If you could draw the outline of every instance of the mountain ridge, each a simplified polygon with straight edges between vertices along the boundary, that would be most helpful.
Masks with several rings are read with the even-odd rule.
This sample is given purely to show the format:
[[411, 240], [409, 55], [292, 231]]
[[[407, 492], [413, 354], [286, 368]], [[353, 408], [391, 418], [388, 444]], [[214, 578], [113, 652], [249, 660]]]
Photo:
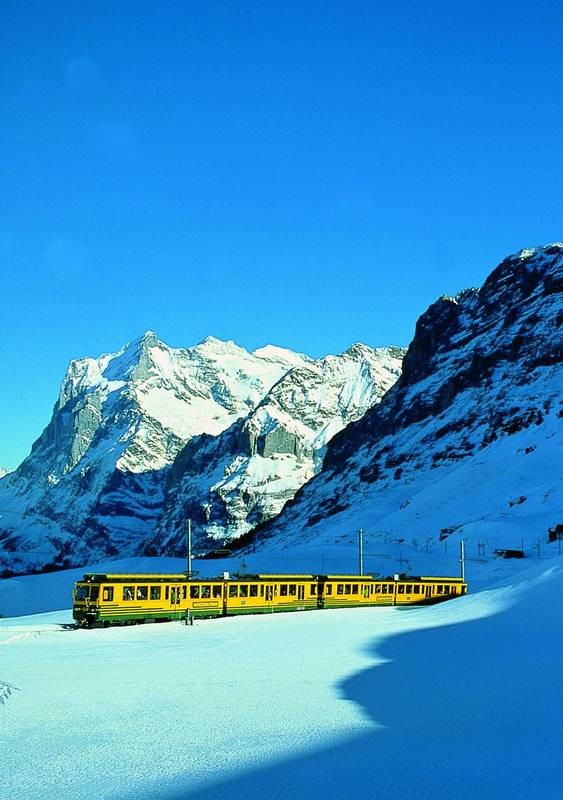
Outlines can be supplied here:
[[[289, 372], [316, 370], [317, 359], [269, 344], [252, 354], [235, 343], [210, 336], [190, 348], [170, 348], [152, 331], [148, 331], [112, 353], [72, 360], [63, 379], [51, 420], [20, 466], [1, 481], [0, 504], [8, 513], [0, 519], [0, 564], [10, 571], [89, 560], [94, 552], [103, 557], [135, 553], [155, 529], [166, 497], [168, 474], [176, 457], [189, 440], [203, 436], [217, 437], [254, 411], [275, 385]], [[393, 371], [384, 368], [388, 385], [398, 377], [400, 357], [394, 355]], [[368, 348], [346, 359], [355, 362], [373, 350]]]
[[[475, 515], [463, 497], [468, 487], [481, 499], [481, 536], [489, 529], [498, 541], [507, 541], [512, 524], [528, 510], [532, 535], [541, 536], [563, 513], [557, 500], [556, 479], [552, 464], [561, 458], [561, 381], [563, 305], [563, 245], [556, 243], [521, 251], [505, 259], [493, 270], [481, 288], [438, 299], [419, 317], [413, 339], [404, 358], [402, 375], [380, 403], [330, 441], [321, 472], [294, 495], [281, 517], [260, 527], [254, 546], [275, 541], [286, 546], [297, 539], [290, 531], [299, 531], [300, 541], [323, 540], [339, 529], [374, 528], [387, 537], [425, 536], [436, 541], [450, 533], [478, 535], [469, 522]], [[481, 473], [494, 483], [498, 469], [499, 499], [489, 495], [479, 478], [478, 462], [482, 462]], [[511, 444], [510, 437], [523, 443], [510, 458], [503, 449]], [[534, 486], [533, 470], [539, 479]]]

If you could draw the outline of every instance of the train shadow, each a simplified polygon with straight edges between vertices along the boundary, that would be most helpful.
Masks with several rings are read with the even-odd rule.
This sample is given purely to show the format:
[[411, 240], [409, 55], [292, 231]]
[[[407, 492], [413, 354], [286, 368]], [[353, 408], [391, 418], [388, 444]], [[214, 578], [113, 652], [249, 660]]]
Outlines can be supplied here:
[[521, 601], [507, 611], [468, 622], [398, 634], [371, 649], [373, 654], [390, 660], [374, 665], [346, 679], [338, 688], [340, 696], [359, 705], [374, 724], [373, 730], [330, 746], [321, 745], [307, 753], [225, 778], [199, 789], [189, 788], [189, 751], [186, 755], [186, 775], [172, 786], [138, 790], [134, 796], [154, 800], [282, 800], [311, 800], [322, 796], [342, 800], [358, 796], [416, 796], [417, 800], [515, 799], [541, 797], [545, 800], [559, 799], [563, 776], [559, 756], [560, 711], [563, 699], [560, 677], [563, 665], [559, 647], [550, 641], [543, 630], [561, 630], [561, 600], [555, 608], [540, 600], [534, 606]]

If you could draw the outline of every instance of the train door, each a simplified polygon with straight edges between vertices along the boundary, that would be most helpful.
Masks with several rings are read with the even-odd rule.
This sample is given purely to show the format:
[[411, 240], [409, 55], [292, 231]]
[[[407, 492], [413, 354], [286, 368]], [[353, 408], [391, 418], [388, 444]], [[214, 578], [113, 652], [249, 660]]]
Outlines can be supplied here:
[[180, 605], [181, 595], [181, 586], [172, 586], [170, 594], [170, 602], [172, 606]]
[[430, 599], [432, 596], [432, 586], [430, 585], [426, 585], [425, 588], [425, 597], [426, 599]]
[[305, 586], [303, 585], [298, 585], [297, 589], [298, 593], [298, 601], [304, 601], [305, 597]]
[[265, 599], [266, 605], [273, 609], [273, 600], [274, 596], [273, 591], [273, 585], [269, 584], [265, 584]]

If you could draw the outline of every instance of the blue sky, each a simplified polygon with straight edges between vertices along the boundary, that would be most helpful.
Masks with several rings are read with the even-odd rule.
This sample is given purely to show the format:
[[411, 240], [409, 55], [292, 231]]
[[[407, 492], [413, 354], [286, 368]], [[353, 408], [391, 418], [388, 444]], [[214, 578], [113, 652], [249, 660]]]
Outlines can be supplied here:
[[478, 285], [508, 252], [563, 238], [563, 61], [560, 44], [563, 10], [561, 2], [195, 2], [92, 2], [3, 0], [0, 11], [1, 79], [0, 245], [2, 293], [0, 369], [0, 466], [15, 467], [47, 422], [69, 359], [111, 351], [150, 328], [172, 346], [190, 346], [211, 333], [251, 349], [270, 342], [316, 355], [341, 351], [358, 339], [372, 345], [409, 343], [417, 316], [439, 295]]

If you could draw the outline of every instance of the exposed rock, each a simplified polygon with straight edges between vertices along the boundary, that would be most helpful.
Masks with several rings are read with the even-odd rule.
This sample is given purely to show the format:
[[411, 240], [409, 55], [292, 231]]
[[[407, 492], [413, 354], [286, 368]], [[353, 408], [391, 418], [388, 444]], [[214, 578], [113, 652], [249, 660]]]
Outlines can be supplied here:
[[[0, 569], [22, 572], [37, 568], [83, 563], [108, 556], [135, 554], [149, 538], [152, 548], [167, 548], [169, 541], [154, 530], [166, 531], [171, 519], [161, 519], [163, 505], [172, 510], [178, 498], [178, 483], [196, 471], [201, 487], [196, 501], [183, 500], [181, 508], [191, 508], [206, 520], [205, 537], [210, 526], [221, 524], [230, 537], [277, 511], [299, 486], [314, 473], [314, 451], [325, 444], [307, 442], [308, 467], [302, 466], [303, 432], [318, 431], [330, 421], [330, 409], [320, 409], [318, 425], [312, 408], [300, 429], [290, 405], [302, 400], [303, 390], [298, 377], [301, 373], [323, 379], [321, 361], [269, 345], [251, 354], [234, 343], [209, 337], [191, 349], [169, 348], [150, 331], [117, 352], [73, 361], [67, 370], [50, 422], [19, 469], [1, 479], [0, 505], [5, 511], [0, 518]], [[268, 462], [282, 458], [291, 459], [283, 468], [284, 480], [293, 469], [296, 474], [283, 485], [269, 482], [267, 475], [248, 473], [237, 489], [231, 484], [244, 458]], [[351, 396], [349, 404], [335, 404], [336, 430], [369, 407]], [[399, 359], [395, 354], [385, 364], [382, 384], [389, 385], [399, 373]], [[275, 385], [281, 388], [276, 414], [270, 418], [264, 399]], [[221, 479], [228, 478], [229, 488], [215, 491], [217, 462], [221, 464]], [[294, 371], [291, 393], [282, 396], [285, 375]], [[342, 390], [347, 380], [343, 375], [339, 385]], [[373, 351], [365, 347], [367, 359]]]
[[[515, 513], [525, 513], [512, 502], [514, 497], [537, 495], [537, 503], [524, 504], [536, 526], [551, 502], [555, 517], [563, 511], [557, 500], [555, 465], [560, 458], [561, 436], [560, 422], [563, 350], [562, 321], [563, 244], [522, 251], [504, 260], [487, 279], [481, 289], [466, 290], [454, 298], [441, 297], [417, 321], [415, 335], [404, 358], [402, 375], [379, 404], [335, 436], [328, 445], [322, 472], [310, 481], [277, 519], [261, 527], [259, 538], [285, 542], [306, 529], [306, 538], [327, 536], [339, 526], [367, 527], [371, 525], [392, 535], [409, 533], [408, 524], [431, 535], [453, 526], [440, 523], [440, 514], [472, 518], [464, 504], [466, 491], [483, 498], [483, 505], [473, 511], [483, 519], [504, 513], [507, 506]], [[499, 501], [490, 490], [491, 482], [498, 481]], [[518, 441], [510, 458], [509, 436]], [[464, 527], [457, 522], [454, 531]]]
[[170, 474], [163, 514], [154, 536], [147, 541], [146, 551], [152, 553], [182, 553], [185, 547], [183, 531], [185, 518], [191, 518], [198, 533], [195, 544], [205, 548], [217, 546], [217, 541], [234, 540], [280, 512], [284, 505], [320, 468], [326, 445], [333, 435], [380, 400], [385, 392], [398, 378], [403, 351], [399, 348], [373, 349], [357, 343], [340, 356], [330, 356], [293, 367], [270, 390], [255, 410], [217, 437], [202, 436], [192, 439], [178, 456]]

